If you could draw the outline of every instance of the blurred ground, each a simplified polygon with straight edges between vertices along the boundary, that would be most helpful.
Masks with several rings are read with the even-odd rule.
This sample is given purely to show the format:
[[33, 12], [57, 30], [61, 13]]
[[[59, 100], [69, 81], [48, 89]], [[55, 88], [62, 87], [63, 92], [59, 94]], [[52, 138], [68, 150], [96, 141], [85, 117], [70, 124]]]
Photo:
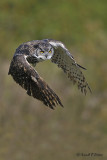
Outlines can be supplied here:
[[[34, 0], [28, 1], [22, 0], [5, 0], [0, 2], [0, 81], [0, 160], [52, 160], [56, 159], [69, 160], [73, 159], [107, 160], [107, 75], [106, 77], [107, 69], [107, 7], [107, 0], [89, 0], [58, 0], [51, 1], [49, 0]], [[64, 109], [58, 106], [55, 111], [52, 110], [46, 107], [40, 102], [28, 96], [22, 88], [16, 84], [8, 73], [9, 65], [16, 48], [21, 43], [35, 39], [43, 39], [45, 38], [50, 38], [59, 40], [64, 42], [71, 52], [79, 64], [80, 64], [88, 69], [84, 73], [92, 89], [92, 94], [87, 94], [87, 96], [82, 95], [74, 85], [70, 82], [62, 71], [55, 65], [50, 62], [44, 62], [38, 65], [37, 69], [40, 74], [59, 96], [64, 104]], [[77, 153], [92, 153], [103, 154], [98, 156], [77, 156]]]

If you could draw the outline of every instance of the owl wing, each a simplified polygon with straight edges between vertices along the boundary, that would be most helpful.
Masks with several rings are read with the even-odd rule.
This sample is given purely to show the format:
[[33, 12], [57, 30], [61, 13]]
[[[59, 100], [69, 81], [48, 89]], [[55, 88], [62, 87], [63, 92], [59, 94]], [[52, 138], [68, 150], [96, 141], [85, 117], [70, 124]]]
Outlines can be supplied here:
[[80, 69], [80, 68], [85, 69], [85, 68], [76, 63], [76, 62], [73, 57], [68, 50], [64, 45], [62, 42], [54, 40], [48, 40], [48, 41], [52, 46], [54, 49], [54, 54], [51, 59], [52, 62], [58, 65], [58, 67], [62, 68], [63, 70], [73, 82], [75, 85], [75, 83], [77, 84], [79, 89], [81, 89], [82, 92], [86, 94], [87, 92], [87, 88], [91, 93], [91, 90], [81, 70]]
[[53, 109], [57, 104], [61, 104], [59, 105], [63, 106], [59, 98], [55, 93], [46, 83], [39, 75], [35, 69], [29, 64], [25, 56], [22, 54], [23, 55], [18, 55], [14, 56], [10, 66], [9, 73], [7, 74], [11, 74], [14, 80], [26, 90], [28, 95], [38, 99], [43, 102], [46, 106], [48, 106]]

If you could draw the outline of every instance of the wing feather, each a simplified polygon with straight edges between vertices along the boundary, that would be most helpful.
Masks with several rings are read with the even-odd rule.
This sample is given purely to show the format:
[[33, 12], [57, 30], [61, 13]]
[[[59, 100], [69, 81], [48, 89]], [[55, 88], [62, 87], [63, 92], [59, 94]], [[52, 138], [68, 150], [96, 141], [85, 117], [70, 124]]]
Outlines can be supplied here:
[[10, 66], [9, 73], [10, 74], [11, 74], [14, 80], [26, 90], [28, 95], [38, 99], [43, 102], [46, 106], [48, 106], [53, 109], [54, 109], [55, 106], [59, 104], [59, 105], [63, 106], [59, 98], [55, 93], [46, 83], [39, 75], [35, 69], [29, 64], [24, 55], [18, 55], [14, 56]]
[[91, 93], [91, 90], [81, 70], [80, 69], [80, 68], [85, 69], [85, 68], [76, 63], [76, 62], [73, 57], [68, 50], [64, 45], [62, 42], [54, 40], [49, 40], [49, 43], [53, 46], [54, 50], [54, 54], [52, 58], [51, 59], [52, 62], [58, 65], [58, 67], [62, 68], [63, 70], [73, 82], [74, 84], [76, 83], [79, 89], [81, 89], [82, 92], [86, 94], [87, 92], [87, 88]]

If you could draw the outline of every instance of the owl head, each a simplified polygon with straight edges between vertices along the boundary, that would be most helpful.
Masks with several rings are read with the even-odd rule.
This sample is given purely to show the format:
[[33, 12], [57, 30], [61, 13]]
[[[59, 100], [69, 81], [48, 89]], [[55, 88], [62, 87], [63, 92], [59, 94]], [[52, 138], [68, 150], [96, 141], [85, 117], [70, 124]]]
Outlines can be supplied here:
[[52, 47], [49, 43], [41, 42], [43, 43], [39, 43], [36, 45], [34, 45], [35, 50], [34, 51], [34, 55], [32, 56], [35, 56], [39, 61], [51, 59], [52, 55], [53, 57], [54, 51]]

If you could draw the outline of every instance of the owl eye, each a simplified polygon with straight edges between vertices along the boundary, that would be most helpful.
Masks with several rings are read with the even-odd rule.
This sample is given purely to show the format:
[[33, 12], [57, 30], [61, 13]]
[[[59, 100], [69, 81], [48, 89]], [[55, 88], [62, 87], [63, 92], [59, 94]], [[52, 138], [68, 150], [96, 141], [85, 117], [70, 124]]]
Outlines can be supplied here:
[[44, 53], [44, 51], [40, 51], [40, 53]]
[[51, 53], [51, 50], [48, 52]]

